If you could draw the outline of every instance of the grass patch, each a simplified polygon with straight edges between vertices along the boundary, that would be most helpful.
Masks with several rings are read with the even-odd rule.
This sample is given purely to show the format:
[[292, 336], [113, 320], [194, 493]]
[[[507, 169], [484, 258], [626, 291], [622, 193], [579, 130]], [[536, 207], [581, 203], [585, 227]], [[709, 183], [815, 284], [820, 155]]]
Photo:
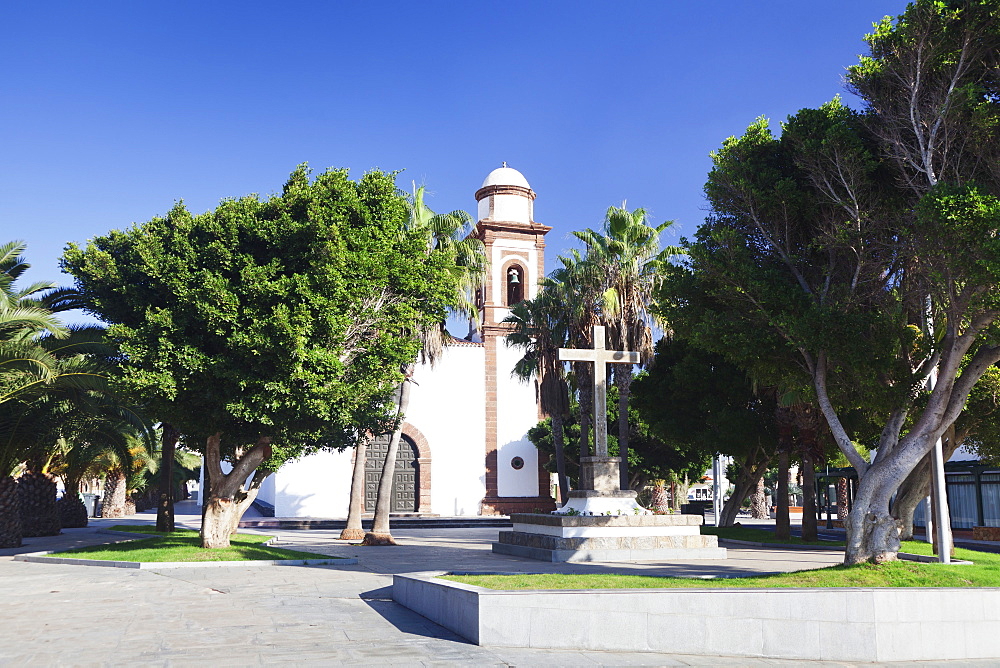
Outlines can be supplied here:
[[[880, 565], [866, 564], [851, 566], [840, 565], [826, 568], [767, 576], [740, 578], [720, 578], [707, 580], [690, 578], [670, 578], [634, 575], [594, 574], [451, 575], [443, 579], [499, 590], [534, 589], [613, 589], [656, 588], [785, 588], [808, 587], [1000, 587], [1000, 555], [956, 548], [955, 558], [974, 561], [974, 565], [946, 565], [905, 561], [897, 561]], [[903, 544], [902, 551], [921, 554], [931, 554], [930, 544], [908, 541]]]
[[743, 527], [724, 527], [702, 526], [700, 531], [704, 535], [715, 535], [722, 539], [727, 539], [761, 543], [800, 545], [820, 545], [833, 547], [846, 545], [844, 541], [805, 541], [799, 537], [792, 536], [787, 539], [778, 539], [772, 531]]
[[232, 536], [230, 548], [212, 550], [200, 548], [201, 540], [197, 531], [189, 530], [178, 530], [168, 534], [156, 532], [154, 526], [120, 525], [112, 527], [113, 530], [155, 535], [148, 538], [108, 545], [93, 546], [73, 549], [50, 555], [86, 559], [137, 562], [186, 562], [333, 559], [337, 557], [262, 545], [272, 537], [263, 535], [237, 534]]

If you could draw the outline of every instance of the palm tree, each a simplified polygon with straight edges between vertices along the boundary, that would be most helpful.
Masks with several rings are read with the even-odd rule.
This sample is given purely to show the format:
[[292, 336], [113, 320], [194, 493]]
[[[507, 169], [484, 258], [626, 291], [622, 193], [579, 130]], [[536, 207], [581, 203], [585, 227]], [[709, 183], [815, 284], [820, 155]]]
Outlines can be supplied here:
[[[654, 227], [649, 225], [647, 212], [641, 208], [629, 212], [624, 201], [621, 207], [610, 207], [607, 211], [601, 232], [590, 229], [574, 233], [587, 247], [586, 262], [594, 266], [597, 275], [602, 277], [602, 291], [599, 301], [601, 323], [607, 328], [611, 346], [616, 349], [639, 352], [644, 365], [654, 356], [653, 319], [649, 309], [656, 284], [659, 268], [671, 258], [684, 252], [677, 247], [660, 248], [659, 235], [674, 223], [670, 220]], [[619, 389], [619, 414], [618, 439], [621, 462], [621, 489], [629, 489], [628, 454], [629, 439], [628, 406], [633, 369], [631, 364], [614, 365], [614, 380]]]
[[[407, 230], [422, 233], [426, 240], [427, 255], [444, 254], [448, 257], [453, 289], [451, 296], [451, 310], [455, 315], [478, 319], [478, 314], [473, 299], [476, 290], [482, 287], [489, 266], [482, 240], [471, 237], [472, 218], [468, 213], [458, 210], [445, 214], [436, 214], [424, 204], [425, 187], [416, 188], [409, 204], [409, 216]], [[380, 479], [372, 529], [364, 535], [364, 545], [395, 545], [390, 532], [389, 519], [396, 456], [401, 438], [404, 417], [408, 407], [412, 377], [418, 360], [414, 360], [400, 369], [404, 379], [400, 387], [396, 416], [396, 426], [389, 443]], [[433, 364], [441, 357], [447, 332], [444, 321], [427, 326], [418, 326], [416, 332], [421, 344], [420, 361]]]
[[[593, 325], [598, 324], [599, 300], [601, 293], [601, 278], [598, 266], [587, 262], [574, 248], [569, 255], [556, 258], [561, 264], [542, 281], [543, 291], [551, 301], [561, 309], [569, 347], [582, 348], [592, 347]], [[573, 362], [573, 373], [567, 378], [579, 393], [580, 415], [580, 434], [579, 449], [580, 457], [588, 457], [590, 450], [590, 425], [593, 414], [593, 402], [592, 365], [587, 362]]]
[[[45, 360], [48, 378], [7, 372], [7, 378], [14, 377], [6, 392], [0, 393], [0, 510], [9, 508], [10, 515], [0, 513], [0, 540], [7, 544], [19, 545], [21, 535], [52, 535], [59, 532], [60, 522], [55, 500], [55, 482], [50, 471], [69, 439], [110, 440], [123, 425], [142, 433], [149, 431], [147, 425], [135, 409], [120, 402], [110, 389], [108, 377], [112, 370], [107, 360], [114, 353], [103, 341], [103, 330], [94, 326], [70, 329], [63, 340], [47, 336], [30, 341]], [[18, 481], [15, 495], [12, 474], [24, 464], [26, 469]]]
[[[49, 283], [35, 283], [23, 289], [17, 289], [14, 284], [30, 266], [23, 258], [24, 244], [15, 241], [0, 245], [0, 422], [9, 424], [13, 420], [11, 408], [14, 402], [54, 379], [55, 359], [34, 340], [45, 331], [61, 336], [66, 332], [53, 313], [37, 300], [40, 292], [56, 287]], [[0, 547], [20, 547], [22, 534], [20, 498], [17, 491], [17, 484], [12, 475], [24, 460], [23, 452], [0, 440]]]
[[502, 322], [513, 325], [513, 329], [505, 338], [511, 346], [524, 350], [524, 355], [514, 367], [513, 375], [525, 381], [535, 377], [540, 380], [540, 400], [542, 411], [551, 418], [559, 485], [560, 504], [565, 504], [569, 488], [565, 464], [563, 422], [569, 413], [569, 398], [564, 364], [558, 359], [558, 349], [568, 345], [568, 334], [563, 305], [551, 298], [555, 291], [548, 292], [544, 290], [533, 300], [524, 300], [512, 306], [510, 315]]

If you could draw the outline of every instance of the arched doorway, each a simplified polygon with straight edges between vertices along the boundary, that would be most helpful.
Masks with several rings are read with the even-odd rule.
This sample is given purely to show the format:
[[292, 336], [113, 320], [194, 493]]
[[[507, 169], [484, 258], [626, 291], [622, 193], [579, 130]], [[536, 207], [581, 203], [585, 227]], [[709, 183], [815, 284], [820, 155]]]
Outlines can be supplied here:
[[[414, 513], [418, 511], [419, 487], [419, 466], [417, 460], [417, 449], [410, 437], [403, 433], [397, 452], [390, 507], [390, 513]], [[374, 512], [378, 493], [378, 487], [388, 448], [391, 435], [378, 436], [368, 447], [365, 468], [365, 512]]]

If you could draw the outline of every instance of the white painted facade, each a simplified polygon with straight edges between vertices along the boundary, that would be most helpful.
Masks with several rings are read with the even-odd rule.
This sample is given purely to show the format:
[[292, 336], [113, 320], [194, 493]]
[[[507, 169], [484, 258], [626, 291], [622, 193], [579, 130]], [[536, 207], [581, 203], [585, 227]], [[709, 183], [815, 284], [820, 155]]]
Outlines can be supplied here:
[[[429, 506], [417, 509], [424, 514], [455, 516], [502, 512], [503, 503], [524, 499], [539, 499], [539, 487], [547, 489], [548, 475], [540, 471], [537, 449], [529, 442], [526, 432], [539, 421], [535, 382], [523, 383], [510, 375], [521, 353], [507, 347], [500, 322], [510, 313], [506, 303], [507, 272], [514, 261], [525, 279], [524, 297], [536, 295], [544, 260], [542, 237], [549, 229], [532, 222], [534, 196], [524, 176], [505, 166], [491, 172], [477, 193], [479, 218], [475, 234], [484, 240], [492, 266], [482, 305], [483, 326], [466, 340], [451, 343], [435, 366], [421, 365], [416, 368], [404, 433], [417, 434], [419, 465], [430, 467]], [[267, 479], [257, 498], [274, 508], [276, 517], [338, 518], [347, 516], [351, 483], [353, 450], [342, 452], [321, 452], [287, 464]], [[495, 350], [495, 367], [490, 369], [490, 350]], [[495, 435], [490, 429], [495, 414]], [[495, 466], [495, 476], [491, 478], [490, 467]], [[495, 489], [490, 489], [490, 480], [495, 479]], [[488, 387], [492, 376], [496, 387]]]

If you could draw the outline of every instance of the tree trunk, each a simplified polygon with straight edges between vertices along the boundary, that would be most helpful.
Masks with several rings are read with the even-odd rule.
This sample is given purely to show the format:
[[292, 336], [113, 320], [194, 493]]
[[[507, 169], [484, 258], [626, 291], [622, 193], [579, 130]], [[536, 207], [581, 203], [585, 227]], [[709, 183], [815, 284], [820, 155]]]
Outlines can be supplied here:
[[563, 427], [563, 417], [560, 415], [551, 415], [551, 421], [556, 459], [557, 473], [559, 492], [559, 496], [558, 503], [561, 508], [568, 500], [569, 486], [569, 481], [566, 468], [565, 451], [565, 439]]
[[408, 406], [410, 396], [411, 378], [415, 369], [415, 364], [409, 364], [405, 370], [405, 378], [401, 386], [399, 402], [397, 413], [397, 426], [393, 434], [388, 447], [380, 479], [373, 522], [372, 530], [364, 535], [363, 544], [368, 546], [381, 545], [396, 545], [390, 531], [389, 516], [391, 509], [391, 500], [394, 484], [395, 462], [401, 437], [403, 419]]
[[630, 437], [628, 415], [628, 403], [633, 375], [632, 364], [617, 364], [614, 371], [616, 384], [619, 390], [618, 423], [618, 432], [619, 454], [621, 459], [620, 472], [620, 489], [625, 490], [630, 489], [629, 466], [628, 457]]
[[119, 518], [125, 516], [126, 486], [125, 473], [120, 469], [116, 468], [107, 472], [105, 479], [105, 487], [102, 502], [102, 510], [101, 514], [102, 518]]
[[[230, 473], [224, 474], [221, 467], [221, 433], [218, 432], [207, 438], [204, 461], [207, 491], [203, 511], [201, 535], [203, 548], [214, 549], [230, 547], [230, 535], [235, 533], [242, 515], [255, 499], [262, 483], [270, 473], [258, 469], [259, 465], [271, 455], [271, 437], [261, 436], [254, 446], [237, 458]], [[249, 486], [244, 490], [244, 483], [253, 471], [254, 475]]]
[[788, 500], [789, 452], [784, 448], [778, 453], [778, 463], [777, 482], [775, 492], [776, 517], [775, 532], [776, 538], [788, 540], [790, 536], [789, 499]]
[[22, 532], [19, 494], [17, 490], [17, 481], [9, 476], [2, 476], [0, 480], [0, 548], [20, 547], [22, 543]]
[[755, 490], [751, 495], [751, 502], [750, 511], [752, 519], [760, 519], [762, 520], [770, 518], [769, 511], [766, 501], [764, 479], [763, 474], [758, 480]]
[[[838, 520], [844, 521], [847, 519], [849, 506], [848, 480], [845, 476], [838, 479], [836, 486], [837, 494], [837, 514]], [[911, 526], [912, 524], [912, 514], [911, 516]]]
[[362, 524], [362, 517], [365, 500], [365, 470], [368, 436], [364, 435], [359, 441], [356, 447], [353, 468], [348, 517], [346, 524], [339, 537], [340, 540], [358, 540], [363, 539], [365, 534]]
[[579, 454], [580, 458], [591, 456], [590, 443], [590, 429], [593, 419], [593, 383], [590, 373], [591, 363], [577, 363], [573, 365], [577, 378], [577, 383], [579, 390], [579, 419], [580, 429]]
[[743, 502], [747, 498], [751, 491], [757, 487], [758, 481], [762, 479], [766, 469], [766, 462], [751, 461], [739, 467], [739, 472], [735, 481], [733, 494], [724, 504], [720, 514], [720, 526], [733, 526]]
[[65, 491], [63, 496], [57, 503], [61, 528], [86, 528], [89, 522], [87, 508], [80, 496], [80, 479], [68, 476], [65, 480]]
[[674, 488], [672, 490], [672, 497], [674, 510], [677, 512], [681, 512], [681, 506], [687, 502], [688, 493], [690, 488], [690, 481], [686, 473], [683, 480], [681, 480], [675, 476]]
[[20, 498], [21, 524], [23, 537], [53, 536], [60, 534], [60, 522], [58, 510], [56, 503], [56, 481], [47, 474], [36, 471], [27, 471], [18, 479], [18, 494]]
[[174, 511], [173, 478], [175, 450], [179, 437], [179, 433], [170, 423], [164, 423], [160, 426], [162, 430], [161, 439], [161, 452], [159, 496], [157, 508], [157, 515], [156, 530], [160, 532], [174, 532]]
[[[895, 500], [892, 506], [891, 514], [900, 522], [900, 540], [913, 540], [913, 516], [918, 504], [930, 494], [931, 454], [927, 454], [907, 477], [897, 492]], [[932, 512], [928, 507], [928, 513]]]
[[802, 539], [806, 541], [818, 541], [818, 532], [816, 508], [815, 469], [812, 454], [808, 452], [802, 452], [802, 484], [803, 496], [802, 519]]
[[205, 524], [202, 534], [202, 548], [217, 549], [230, 547], [230, 538], [242, 514], [239, 503], [231, 499], [213, 497], [209, 497], [205, 512]]
[[650, 502], [650, 509], [661, 513], [669, 512], [669, 503], [666, 486], [666, 481], [661, 479], [653, 480], [653, 489]]
[[898, 485], [892, 484], [892, 475], [881, 462], [871, 466], [859, 482], [853, 508], [845, 523], [847, 533], [844, 563], [849, 565], [867, 562], [878, 563], [896, 560], [900, 545], [898, 521], [889, 513], [889, 498]]
[[[932, 454], [928, 453], [908, 475], [897, 491], [895, 500], [892, 506], [891, 513], [900, 523], [901, 529], [900, 540], [913, 540], [913, 515], [920, 502], [930, 494], [931, 482], [931, 460]], [[962, 443], [954, 437], [954, 429], [952, 425], [946, 433], [949, 437], [943, 441], [943, 460], [947, 462]]]

